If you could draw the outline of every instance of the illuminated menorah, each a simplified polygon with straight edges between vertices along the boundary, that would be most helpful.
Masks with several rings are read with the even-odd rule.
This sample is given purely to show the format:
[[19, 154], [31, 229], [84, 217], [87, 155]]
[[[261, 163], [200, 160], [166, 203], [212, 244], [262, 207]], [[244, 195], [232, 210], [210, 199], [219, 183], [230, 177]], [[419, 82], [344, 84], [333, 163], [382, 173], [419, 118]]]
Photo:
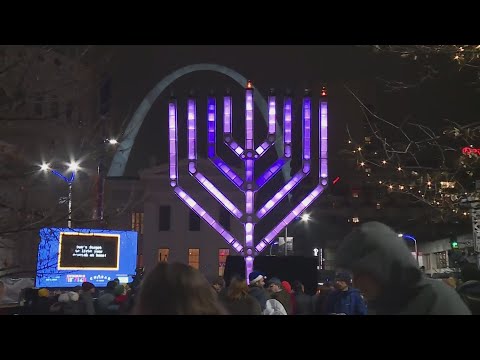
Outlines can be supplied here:
[[244, 225], [245, 235], [242, 244], [191, 197], [178, 183], [178, 141], [177, 108], [176, 100], [172, 99], [169, 103], [169, 151], [170, 159], [169, 172], [171, 185], [179, 198], [223, 237], [228, 244], [245, 258], [247, 279], [253, 268], [253, 258], [273, 242], [277, 235], [319, 197], [326, 187], [328, 174], [327, 151], [328, 138], [327, 133], [328, 125], [327, 100], [325, 87], [322, 91], [319, 107], [319, 181], [317, 186], [255, 246], [254, 241], [254, 226], [261, 220], [311, 172], [311, 127], [312, 99], [307, 91], [302, 101], [302, 167], [275, 195], [256, 211], [254, 209], [255, 194], [276, 174], [291, 157], [292, 153], [292, 98], [288, 96], [284, 98], [283, 113], [283, 135], [284, 151], [282, 156], [258, 178], [254, 179], [254, 163], [276, 142], [276, 97], [271, 93], [268, 99], [268, 137], [257, 149], [254, 145], [254, 117], [253, 86], [248, 81], [246, 91], [245, 120], [245, 148], [241, 147], [232, 137], [232, 96], [224, 96], [223, 131], [224, 142], [245, 164], [245, 178], [240, 176], [217, 156], [216, 147], [216, 98], [208, 97], [207, 115], [208, 127], [208, 156], [217, 169], [245, 194], [245, 208], [241, 210], [234, 204], [211, 182], [197, 169], [196, 100], [188, 97], [188, 112], [187, 116], [188, 130], [188, 171], [199, 182], [202, 187]]

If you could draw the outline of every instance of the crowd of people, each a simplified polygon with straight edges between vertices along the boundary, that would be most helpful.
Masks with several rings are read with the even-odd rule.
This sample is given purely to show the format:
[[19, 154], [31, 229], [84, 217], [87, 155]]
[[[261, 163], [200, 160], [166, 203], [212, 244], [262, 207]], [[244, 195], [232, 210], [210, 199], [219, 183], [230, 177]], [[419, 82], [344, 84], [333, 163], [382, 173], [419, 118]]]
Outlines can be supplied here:
[[101, 293], [89, 282], [83, 283], [81, 287], [72, 291], [51, 293], [48, 289], [40, 289], [37, 296], [28, 307], [31, 314], [91, 315], [98, 314], [175, 315], [364, 315], [370, 314], [407, 315], [466, 315], [480, 313], [480, 272], [475, 263], [461, 271], [465, 281], [458, 287], [438, 280], [427, 278], [418, 265], [407, 246], [392, 229], [378, 222], [370, 222], [359, 226], [342, 241], [337, 250], [336, 265], [341, 271], [336, 274], [334, 283], [322, 284], [314, 295], [305, 294], [303, 282], [296, 280], [291, 284], [276, 277], [267, 278], [260, 270], [251, 272], [247, 280], [239, 276], [231, 278], [227, 287], [224, 279], [220, 277], [210, 283], [201, 272], [185, 264], [160, 262], [142, 280], [130, 285], [121, 284], [117, 281], [110, 281]]

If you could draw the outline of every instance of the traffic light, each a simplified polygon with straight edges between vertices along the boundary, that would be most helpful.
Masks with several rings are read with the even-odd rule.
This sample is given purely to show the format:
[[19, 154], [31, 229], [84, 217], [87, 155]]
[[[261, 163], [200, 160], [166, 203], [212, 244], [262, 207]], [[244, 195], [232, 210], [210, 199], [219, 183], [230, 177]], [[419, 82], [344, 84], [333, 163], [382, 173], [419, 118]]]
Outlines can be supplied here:
[[456, 235], [451, 235], [450, 238], [450, 244], [452, 249], [458, 249], [459, 247], [459, 246]]

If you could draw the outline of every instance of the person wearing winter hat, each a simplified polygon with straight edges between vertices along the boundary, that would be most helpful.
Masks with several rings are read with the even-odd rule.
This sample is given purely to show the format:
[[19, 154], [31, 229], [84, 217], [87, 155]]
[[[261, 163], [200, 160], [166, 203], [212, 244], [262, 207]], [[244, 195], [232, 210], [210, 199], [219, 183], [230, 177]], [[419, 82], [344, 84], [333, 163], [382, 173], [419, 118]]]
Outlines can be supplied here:
[[271, 298], [265, 287], [265, 275], [258, 271], [254, 271], [249, 274], [249, 294], [256, 299], [259, 303], [262, 311], [265, 310], [267, 300]]
[[326, 301], [326, 310], [327, 314], [357, 315], [367, 315], [367, 307], [358, 289], [353, 288], [351, 285], [351, 277], [349, 273], [344, 272], [336, 273], [335, 280], [335, 289], [328, 297]]
[[44, 297], [48, 298], [50, 295], [50, 293], [48, 289], [46, 288], [42, 288], [38, 290], [38, 296], [40, 297]]
[[42, 288], [38, 290], [37, 294], [38, 296], [34, 301], [32, 305], [32, 313], [38, 315], [45, 315], [50, 313], [50, 306], [54, 303], [53, 298], [50, 298], [50, 294], [49, 290], [45, 288]]
[[277, 277], [272, 277], [268, 282], [267, 286], [271, 294], [271, 298], [278, 300], [282, 304], [286, 311], [288, 315], [292, 314], [292, 309], [290, 296], [284, 288], [281, 281]]
[[426, 278], [420, 270], [417, 262], [403, 239], [399, 238], [396, 232], [384, 224], [377, 222], [366, 222], [350, 233], [339, 245], [336, 252], [335, 264], [339, 267], [351, 271], [353, 275], [353, 282], [362, 292], [377, 314], [418, 315], [470, 315], [471, 312], [454, 289], [439, 281]]
[[95, 315], [95, 309], [93, 295], [95, 292], [95, 287], [92, 283], [88, 282], [84, 282], [83, 284], [82, 282], [82, 293], [80, 294], [79, 303], [81, 304], [82, 310], [82, 314], [91, 315]]

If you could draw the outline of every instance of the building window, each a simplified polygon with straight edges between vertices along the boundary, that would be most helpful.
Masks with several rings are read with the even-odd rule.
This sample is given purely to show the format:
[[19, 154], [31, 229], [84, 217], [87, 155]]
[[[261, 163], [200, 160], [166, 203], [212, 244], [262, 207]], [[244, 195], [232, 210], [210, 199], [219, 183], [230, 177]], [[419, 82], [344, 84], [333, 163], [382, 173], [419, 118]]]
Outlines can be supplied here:
[[442, 181], [440, 182], [441, 188], [442, 189], [454, 189], [455, 187], [455, 182], [453, 181]]
[[219, 276], [223, 276], [224, 274], [225, 267], [226, 263], [226, 260], [229, 254], [229, 249], [219, 249]]
[[199, 249], [197, 248], [190, 248], [189, 251], [189, 255], [188, 264], [192, 267], [196, 269], [199, 269]]
[[353, 217], [352, 220], [353, 223], [359, 223], [359, 218], [357, 217]]
[[227, 210], [222, 206], [220, 206], [219, 217], [219, 221], [222, 226], [227, 230], [230, 231], [231, 227], [230, 220], [230, 214], [228, 210]]
[[439, 252], [435, 253], [436, 261], [437, 268], [440, 269], [446, 268], [448, 267], [447, 256], [447, 252], [445, 251], [441, 251], [443, 252]]
[[66, 105], [66, 109], [65, 113], [67, 122], [70, 123], [72, 118], [73, 108], [73, 104], [72, 102], [68, 102]]
[[359, 198], [359, 190], [353, 189], [352, 192], [352, 197], [355, 198]]
[[365, 144], [371, 144], [371, 137], [366, 137], [368, 136], [364, 137]]
[[131, 223], [132, 229], [133, 230], [143, 235], [144, 227], [143, 225], [144, 221], [144, 213], [137, 212], [133, 212], [135, 213], [132, 213], [132, 219]]
[[41, 96], [37, 96], [35, 101], [34, 108], [34, 112], [35, 116], [42, 116], [43, 112], [43, 97]]
[[162, 249], [158, 249], [158, 262], [168, 262], [169, 250], [168, 248], [160, 248]]
[[160, 206], [159, 209], [159, 225], [158, 230], [161, 231], [170, 231], [171, 225], [171, 207], [169, 206]]
[[200, 217], [192, 210], [190, 210], [189, 215], [189, 231], [200, 231]]
[[431, 270], [431, 267], [430, 254], [424, 254], [423, 257], [423, 263], [425, 264], [424, 267], [425, 265], [425, 270]]
[[52, 101], [50, 105], [51, 114], [52, 118], [57, 119], [59, 118], [59, 104], [56, 96], [53, 96], [52, 99]]

